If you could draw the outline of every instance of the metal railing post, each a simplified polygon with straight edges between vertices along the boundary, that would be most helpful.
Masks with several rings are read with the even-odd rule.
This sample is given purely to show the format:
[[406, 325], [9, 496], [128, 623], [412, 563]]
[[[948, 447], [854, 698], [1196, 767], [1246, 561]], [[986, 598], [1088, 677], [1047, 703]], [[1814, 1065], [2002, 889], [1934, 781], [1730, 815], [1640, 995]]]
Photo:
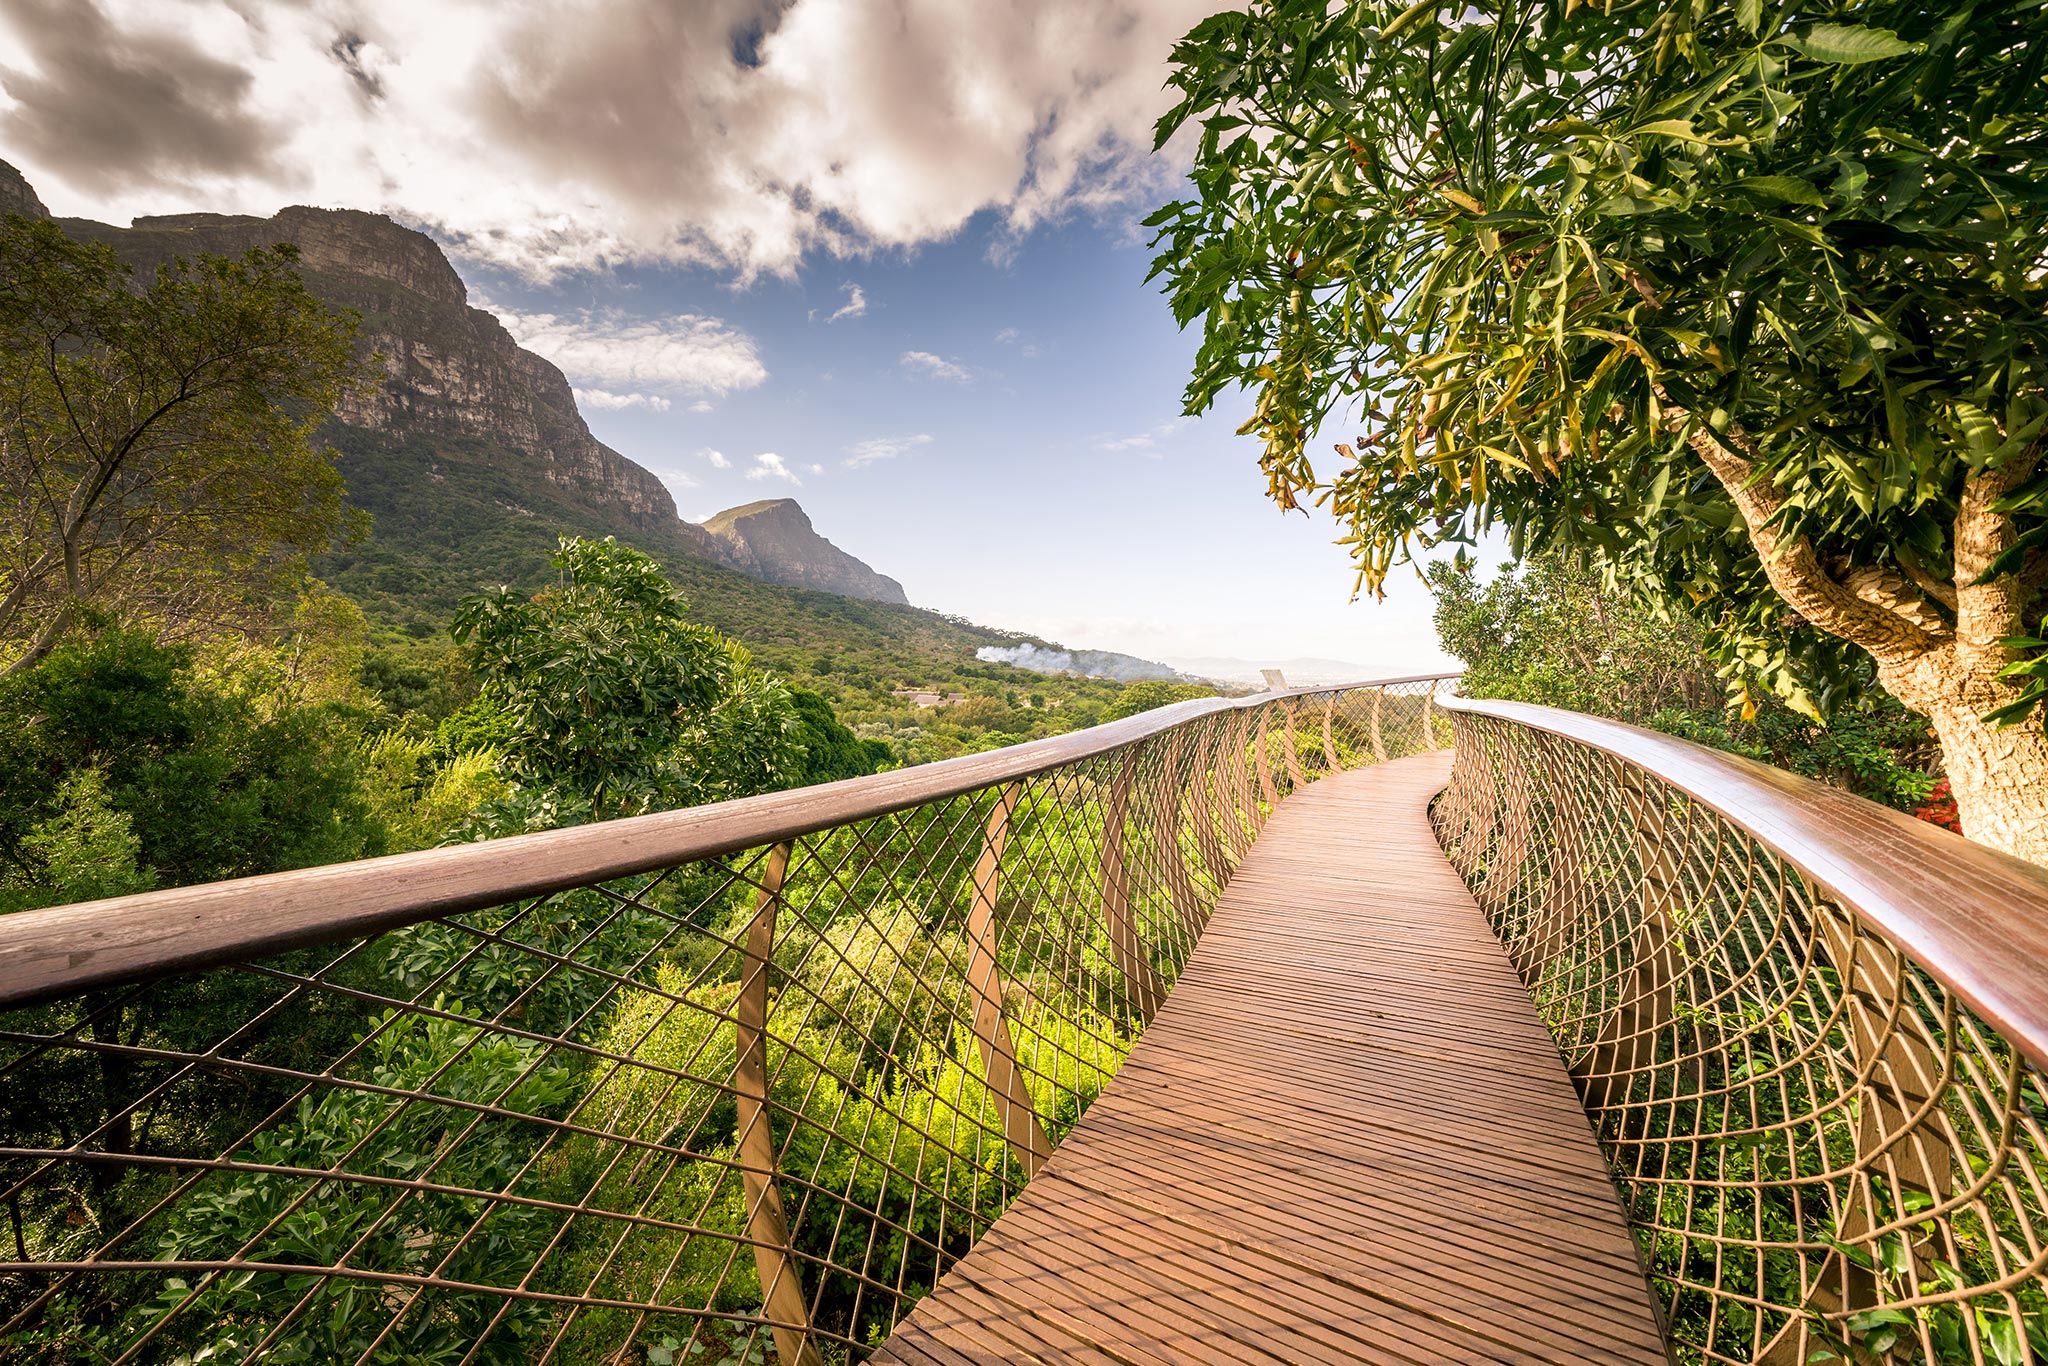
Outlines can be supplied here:
[[1384, 763], [1389, 760], [1383, 737], [1382, 724], [1382, 715], [1386, 693], [1384, 686], [1372, 689], [1372, 704], [1370, 716], [1370, 739], [1376, 762]]
[[1136, 764], [1144, 747], [1142, 742], [1127, 749], [1104, 805], [1104, 823], [1100, 881], [1100, 897], [1106, 928], [1119, 970], [1131, 993], [1133, 1007], [1140, 1018], [1149, 1023], [1164, 997], [1165, 988], [1150, 961], [1146, 947], [1130, 915], [1130, 893], [1125, 846], [1128, 802]]
[[1328, 772], [1335, 773], [1341, 770], [1340, 758], [1334, 740], [1333, 725], [1338, 693], [1334, 691], [1327, 696], [1321, 730], [1322, 743]]
[[780, 1361], [804, 1366], [824, 1366], [822, 1356], [810, 1340], [807, 1308], [785, 1213], [775, 1183], [777, 1161], [771, 1124], [766, 1029], [769, 1005], [769, 984], [778, 905], [792, 850], [790, 842], [774, 844], [765, 862], [756, 909], [746, 935], [744, 965], [735, 1013], [736, 1055], [733, 1083], [737, 1109], [738, 1149], [747, 1203], [747, 1228], [762, 1289], [764, 1318], [768, 1318]]
[[1001, 861], [1022, 788], [1021, 782], [1010, 782], [1001, 791], [987, 823], [980, 855], [973, 871], [972, 900], [967, 924], [971, 956], [967, 980], [974, 999], [974, 1030], [983, 1065], [984, 1080], [1010, 1150], [1029, 1179], [1051, 1154], [1051, 1145], [1037, 1115], [1003, 1010], [1006, 987], [999, 967], [996, 919]]
[[1290, 699], [1282, 704], [1285, 721], [1283, 736], [1283, 755], [1286, 771], [1292, 788], [1298, 790], [1307, 784], [1298, 753], [1296, 738], [1296, 715], [1299, 705], [1299, 699]]

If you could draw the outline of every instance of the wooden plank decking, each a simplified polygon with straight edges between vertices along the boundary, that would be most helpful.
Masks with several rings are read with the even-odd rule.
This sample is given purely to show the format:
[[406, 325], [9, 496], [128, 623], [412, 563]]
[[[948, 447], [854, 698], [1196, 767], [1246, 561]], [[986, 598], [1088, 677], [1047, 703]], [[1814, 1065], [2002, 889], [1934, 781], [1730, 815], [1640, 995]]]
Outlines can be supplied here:
[[1428, 754], [1322, 780], [1283, 802], [1226, 891], [1187, 970], [1120, 1074], [1009, 1211], [898, 1328], [874, 1360], [916, 1366], [995, 1362], [1186, 1363], [1667, 1363], [1639, 1263], [1591, 1131], [1549, 1037], [1482, 915], [1433, 841], [1425, 806], [1448, 774], [1448, 754]]

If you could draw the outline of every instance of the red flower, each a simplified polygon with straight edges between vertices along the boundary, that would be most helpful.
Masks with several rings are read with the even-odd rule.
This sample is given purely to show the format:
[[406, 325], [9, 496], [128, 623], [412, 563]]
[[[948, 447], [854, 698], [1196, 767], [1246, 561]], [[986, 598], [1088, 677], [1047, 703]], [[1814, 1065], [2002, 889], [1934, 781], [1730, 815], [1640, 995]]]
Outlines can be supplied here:
[[1962, 834], [1958, 809], [1947, 779], [1941, 779], [1932, 789], [1926, 802], [1913, 813], [1917, 818]]

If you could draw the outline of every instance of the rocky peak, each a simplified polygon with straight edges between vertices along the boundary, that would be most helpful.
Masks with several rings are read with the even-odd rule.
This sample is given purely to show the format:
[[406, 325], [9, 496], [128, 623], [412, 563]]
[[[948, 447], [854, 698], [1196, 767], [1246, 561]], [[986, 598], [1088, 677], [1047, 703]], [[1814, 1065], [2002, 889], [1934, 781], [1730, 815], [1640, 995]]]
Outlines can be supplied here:
[[908, 601], [900, 583], [878, 572], [817, 534], [807, 514], [794, 499], [774, 499], [754, 502], [720, 512], [701, 526], [720, 545], [726, 558], [735, 568], [771, 583], [819, 590], [854, 598], [898, 604]]
[[0, 216], [9, 213], [19, 214], [31, 219], [49, 218], [49, 213], [29, 183], [15, 167], [4, 161], [0, 161]]

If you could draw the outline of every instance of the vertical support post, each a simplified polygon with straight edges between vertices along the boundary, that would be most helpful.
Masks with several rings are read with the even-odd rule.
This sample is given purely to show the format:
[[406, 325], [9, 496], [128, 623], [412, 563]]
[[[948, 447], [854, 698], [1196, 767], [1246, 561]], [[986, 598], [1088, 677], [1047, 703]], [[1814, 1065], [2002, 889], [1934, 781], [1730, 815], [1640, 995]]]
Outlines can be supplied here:
[[1255, 756], [1262, 800], [1268, 808], [1277, 805], [1279, 798], [1271, 767], [1267, 743], [1271, 703], [1259, 706], [1255, 742]]
[[1338, 695], [1334, 690], [1327, 696], [1322, 725], [1322, 743], [1328, 772], [1335, 773], [1341, 769], [1339, 755], [1334, 742], [1333, 724]]
[[736, 1060], [733, 1083], [737, 1107], [738, 1151], [747, 1202], [747, 1228], [762, 1289], [764, 1316], [769, 1319], [779, 1359], [787, 1366], [823, 1366], [823, 1359], [808, 1332], [808, 1310], [793, 1252], [786, 1216], [775, 1184], [776, 1156], [769, 1114], [766, 1033], [773, 948], [781, 891], [793, 848], [789, 842], [773, 845], [765, 861], [755, 913], [747, 931], [741, 984], [735, 1010]]
[[1382, 728], [1382, 715], [1385, 699], [1385, 687], [1373, 688], [1370, 718], [1370, 739], [1376, 762], [1387, 763], [1388, 756], [1384, 742]]
[[1204, 800], [1193, 821], [1197, 846], [1212, 881], [1220, 887], [1228, 880], [1230, 867], [1217, 827], [1220, 821], [1225, 798], [1221, 764], [1223, 749], [1221, 733], [1226, 727], [1212, 715], [1203, 722], [1202, 748], [1196, 756], [1204, 794], [1213, 795], [1214, 801]]
[[1678, 856], [1669, 829], [1668, 801], [1655, 778], [1624, 764], [1621, 785], [1631, 822], [1640, 871], [1638, 917], [1629, 937], [1632, 965], [1616, 983], [1624, 994], [1606, 1018], [1590, 1052], [1575, 1070], [1581, 1078], [1586, 1108], [1598, 1124], [1603, 1112], [1625, 1104], [1636, 1076], [1655, 1066], [1658, 1038], [1676, 1015], [1677, 986], [1683, 971], [1674, 932], [1674, 916], [1683, 895]]
[[1434, 696], [1440, 680], [1432, 679], [1425, 694], [1422, 715], [1422, 735], [1424, 748], [1433, 752], [1439, 748], [1434, 733]]
[[1285, 721], [1283, 753], [1286, 771], [1293, 789], [1298, 790], [1307, 784], [1298, 753], [1296, 739], [1296, 715], [1299, 705], [1299, 699], [1290, 699], [1283, 703]]
[[1132, 1004], [1140, 1019], [1149, 1023], [1164, 997], [1164, 986], [1151, 963], [1129, 910], [1130, 893], [1125, 846], [1127, 807], [1136, 764], [1145, 746], [1141, 743], [1128, 747], [1104, 805], [1104, 826], [1100, 880], [1100, 900], [1116, 964], [1130, 991]]
[[1251, 782], [1251, 763], [1246, 754], [1252, 728], [1250, 715], [1241, 709], [1232, 714], [1231, 728], [1226, 741], [1235, 805], [1230, 813], [1226, 829], [1231, 846], [1240, 858], [1249, 847], [1256, 824]]
[[1051, 1154], [1051, 1144], [1040, 1123], [1003, 1012], [1005, 989], [998, 958], [999, 938], [995, 922], [1001, 863], [1013, 815], [1021, 797], [1022, 783], [1013, 781], [1003, 788], [986, 825], [982, 848], [973, 872], [972, 901], [968, 918], [970, 957], [967, 981], [974, 998], [974, 1028], [983, 1066], [984, 1079], [1010, 1151], [1030, 1179]]
[[1186, 761], [1189, 737], [1188, 728], [1184, 726], [1173, 733], [1166, 760], [1160, 771], [1153, 794], [1157, 836], [1177, 922], [1191, 939], [1200, 933], [1202, 919], [1200, 900], [1188, 871], [1182, 839], [1183, 785], [1182, 776]]
[[[1940, 1044], [1930, 1034], [1915, 1038], [1905, 1031], [1918, 1017], [1902, 984], [1904, 957], [1892, 946], [1860, 929], [1850, 912], [1823, 901], [1813, 906], [1813, 932], [1838, 974], [1852, 1063], [1859, 1081], [1855, 1142], [1856, 1170], [1836, 1209], [1835, 1251], [1816, 1275], [1805, 1308], [1830, 1317], [1873, 1307], [1882, 1301], [1874, 1272], [1843, 1254], [1839, 1246], [1861, 1243], [1880, 1222], [1880, 1212], [1872, 1208], [1873, 1178], [1881, 1180], [1897, 1200], [1910, 1190], [1940, 1205], [1952, 1192], [1956, 1158], [1942, 1127], [1945, 1113], [1939, 1099], [1949, 1079]], [[1788, 1323], [1756, 1359], [1764, 1366], [1788, 1366], [1808, 1360], [1807, 1319], [1799, 1316]], [[1933, 1279], [1931, 1238], [1920, 1238], [1909, 1247], [1918, 1279]], [[1895, 1209], [1881, 1215], [1887, 1221], [1898, 1217]]]

